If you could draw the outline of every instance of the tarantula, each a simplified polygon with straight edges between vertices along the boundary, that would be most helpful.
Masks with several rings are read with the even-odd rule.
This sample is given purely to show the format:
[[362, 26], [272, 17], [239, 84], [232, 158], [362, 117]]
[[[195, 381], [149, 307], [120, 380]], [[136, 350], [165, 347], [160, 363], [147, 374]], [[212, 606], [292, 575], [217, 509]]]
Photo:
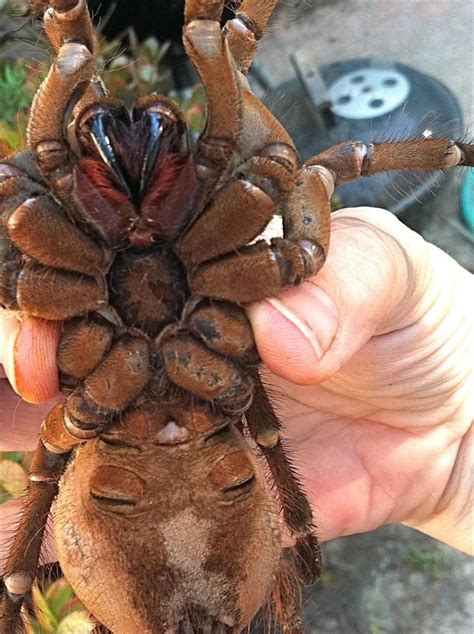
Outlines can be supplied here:
[[[115, 633], [240, 632], [266, 604], [286, 632], [301, 632], [298, 589], [292, 578], [309, 585], [320, 575], [320, 553], [310, 508], [281, 444], [279, 422], [258, 376], [258, 356], [243, 304], [270, 296], [317, 273], [324, 262], [329, 242], [330, 197], [336, 184], [389, 169], [440, 169], [474, 162], [473, 146], [435, 139], [368, 145], [352, 141], [324, 152], [302, 166], [289, 135], [251, 92], [245, 76], [276, 0], [244, 0], [222, 32], [219, 24], [225, 0], [186, 0], [184, 46], [205, 87], [208, 103], [207, 123], [194, 148], [189, 148], [183, 115], [172, 101], [157, 94], [138, 100], [131, 111], [106, 96], [94, 66], [95, 38], [85, 0], [51, 0], [44, 17], [45, 30], [57, 56], [31, 107], [27, 148], [0, 163], [0, 304], [8, 309], [65, 324], [57, 358], [66, 399], [46, 416], [30, 475], [23, 515], [8, 557], [0, 617], [0, 633], [21, 631], [21, 607], [35, 577], [47, 517], [55, 497], [55, 536], [61, 567], [81, 600], [97, 619]], [[278, 491], [285, 522], [294, 539], [294, 547], [282, 549], [279, 522], [261, 468], [246, 437], [251, 437], [265, 458]], [[258, 238], [278, 207], [283, 215], [284, 236], [267, 242]]]

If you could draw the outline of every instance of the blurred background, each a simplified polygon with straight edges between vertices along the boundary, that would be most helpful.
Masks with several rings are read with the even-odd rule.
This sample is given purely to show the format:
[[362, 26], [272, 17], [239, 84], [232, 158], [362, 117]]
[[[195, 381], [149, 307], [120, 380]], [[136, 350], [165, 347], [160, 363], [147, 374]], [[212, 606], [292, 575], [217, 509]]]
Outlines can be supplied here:
[[[251, 80], [253, 88], [289, 129], [304, 159], [332, 144], [350, 138], [378, 141], [420, 135], [438, 134], [473, 140], [474, 0], [284, 0], [276, 10], [256, 58]], [[412, 530], [398, 526], [390, 526], [371, 533], [337, 540], [323, 546], [325, 565], [322, 581], [305, 598], [305, 632], [356, 634], [471, 634], [474, 630], [473, 564], [470, 558]], [[89, 0], [102, 35], [99, 64], [110, 92], [127, 100], [156, 90], [173, 96], [183, 108], [192, 133], [198, 134], [205, 115], [205, 99], [184, 56], [180, 40], [183, 0]], [[465, 267], [474, 271], [473, 169], [449, 174], [389, 174], [365, 179], [357, 187], [335, 192], [334, 207], [369, 203], [390, 208], [407, 224], [452, 255]], [[0, 156], [22, 145], [31, 98], [46, 72], [50, 58], [33, 13], [25, 3], [0, 0]], [[41, 591], [35, 589], [35, 600], [43, 615], [29, 626], [32, 633], [84, 634], [92, 630], [63, 579]], [[0, 496], [3, 500], [19, 495], [25, 484], [29, 455], [0, 453]]]

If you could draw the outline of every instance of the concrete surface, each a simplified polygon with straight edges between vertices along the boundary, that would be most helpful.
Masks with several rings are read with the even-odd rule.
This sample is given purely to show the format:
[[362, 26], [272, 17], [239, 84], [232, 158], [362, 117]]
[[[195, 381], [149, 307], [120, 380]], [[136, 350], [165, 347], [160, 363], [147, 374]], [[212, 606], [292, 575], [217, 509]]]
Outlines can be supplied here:
[[474, 115], [473, 79], [474, 61], [473, 38], [474, 4], [471, 0], [441, 0], [434, 2], [423, 0], [336, 0], [330, 1], [306, 0], [294, 2], [290, 0], [282, 3], [272, 20], [267, 36], [263, 39], [258, 56], [259, 61], [264, 62], [281, 83], [295, 73], [287, 57], [291, 52], [303, 48], [317, 65], [344, 59], [371, 56], [392, 58], [412, 66], [443, 81], [460, 99], [467, 119], [472, 122]]
[[409, 528], [398, 526], [389, 526], [370, 533], [337, 540], [324, 546], [325, 570], [320, 584], [305, 596], [305, 634], [471, 634], [474, 630], [474, 592], [473, 585], [474, 563], [472, 559]]
[[[415, 531], [401, 526], [390, 526], [371, 533], [337, 540], [323, 546], [325, 572], [319, 585], [305, 595], [305, 634], [471, 634], [474, 630], [474, 612], [473, 563], [470, 558]], [[313, 7], [309, 1], [283, 4], [272, 19], [269, 34], [262, 43], [257, 59], [276, 83], [283, 83], [295, 76], [288, 56], [299, 48], [316, 65], [354, 57], [389, 57], [438, 78], [450, 88], [460, 101], [464, 112], [466, 132], [474, 126], [474, 49], [473, 44], [474, 2], [470, 0], [429, 1], [421, 0], [340, 0], [315, 2]], [[472, 270], [474, 266], [474, 242], [460, 228], [455, 206], [445, 196], [456, 196], [455, 188], [451, 187], [443, 193], [444, 210], [424, 225], [421, 232]]]

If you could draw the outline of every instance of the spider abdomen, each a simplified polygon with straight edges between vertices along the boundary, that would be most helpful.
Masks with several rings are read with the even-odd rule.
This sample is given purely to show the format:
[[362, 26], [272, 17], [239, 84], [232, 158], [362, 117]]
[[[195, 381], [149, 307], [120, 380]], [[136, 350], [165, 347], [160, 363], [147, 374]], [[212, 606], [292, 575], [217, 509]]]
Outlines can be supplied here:
[[[268, 600], [280, 559], [280, 538], [279, 525], [259, 464], [250, 448], [228, 418], [210, 413], [203, 407], [188, 408], [163, 402], [161, 406], [143, 400], [98, 439], [84, 445], [65, 474], [55, 512], [57, 544], [63, 569], [79, 596], [101, 621], [116, 634], [180, 632], [180, 624], [188, 621], [194, 625], [194, 632], [204, 632], [209, 625], [222, 627], [209, 632], [240, 632], [249, 622], [258, 608]], [[108, 580], [106, 592], [102, 592], [103, 578]]]

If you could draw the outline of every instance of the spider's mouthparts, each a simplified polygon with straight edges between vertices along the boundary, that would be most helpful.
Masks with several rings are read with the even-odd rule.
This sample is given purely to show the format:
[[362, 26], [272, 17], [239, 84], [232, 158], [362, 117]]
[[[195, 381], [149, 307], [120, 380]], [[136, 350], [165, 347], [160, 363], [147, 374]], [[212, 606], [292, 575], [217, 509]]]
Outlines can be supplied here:
[[139, 205], [147, 194], [150, 183], [157, 178], [156, 167], [170, 154], [187, 155], [188, 149], [186, 128], [183, 119], [175, 116], [166, 99], [155, 97], [151, 103], [138, 102], [130, 113], [124, 106], [118, 107], [114, 104], [93, 104], [86, 109], [78, 119], [76, 126], [77, 135], [84, 154], [100, 158], [112, 173], [119, 189], [132, 201]]
[[90, 137], [100, 157], [107, 164], [114, 174], [120, 187], [127, 196], [132, 200], [132, 193], [127, 181], [123, 174], [120, 166], [112, 143], [106, 131], [107, 114], [101, 113], [92, 118], [89, 123], [89, 127]]

